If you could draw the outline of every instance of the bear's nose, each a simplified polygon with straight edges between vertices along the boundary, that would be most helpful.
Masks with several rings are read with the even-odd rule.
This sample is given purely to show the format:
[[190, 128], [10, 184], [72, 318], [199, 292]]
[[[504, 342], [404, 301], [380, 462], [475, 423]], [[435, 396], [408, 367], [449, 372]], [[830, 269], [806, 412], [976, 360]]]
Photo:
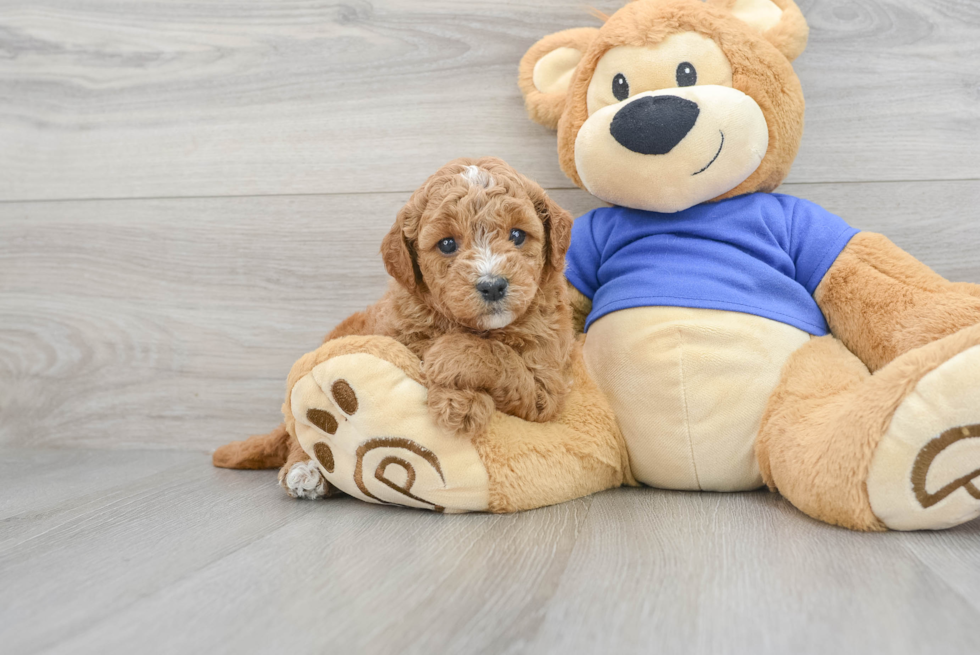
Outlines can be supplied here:
[[658, 96], [644, 96], [629, 103], [617, 112], [610, 125], [610, 132], [617, 142], [631, 151], [647, 155], [660, 155], [669, 153], [690, 131], [696, 123], [700, 110], [695, 102], [673, 95], [662, 95]]
[[485, 301], [490, 302], [496, 302], [503, 298], [506, 294], [508, 286], [508, 281], [502, 277], [497, 277], [487, 280], [482, 280], [476, 284], [476, 288], [480, 293]]

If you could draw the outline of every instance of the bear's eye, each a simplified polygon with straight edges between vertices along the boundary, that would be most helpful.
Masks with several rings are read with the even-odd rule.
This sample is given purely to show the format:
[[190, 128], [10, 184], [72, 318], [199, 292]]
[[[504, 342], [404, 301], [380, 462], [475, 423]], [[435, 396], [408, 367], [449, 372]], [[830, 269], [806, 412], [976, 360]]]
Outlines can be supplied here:
[[683, 87], [695, 85], [697, 81], [697, 73], [695, 68], [690, 62], [684, 62], [679, 64], [676, 70], [676, 82], [679, 87]]
[[624, 100], [629, 97], [629, 84], [625, 77], [622, 73], [618, 73], [614, 78], [612, 82], [612, 91], [615, 98], [620, 101]]
[[523, 245], [526, 239], [526, 233], [522, 230], [515, 228], [510, 230], [509, 238], [515, 245], [515, 246], [519, 247]]
[[456, 252], [457, 248], [457, 244], [455, 238], [444, 238], [438, 242], [437, 247], [442, 253], [446, 255], [450, 255]]

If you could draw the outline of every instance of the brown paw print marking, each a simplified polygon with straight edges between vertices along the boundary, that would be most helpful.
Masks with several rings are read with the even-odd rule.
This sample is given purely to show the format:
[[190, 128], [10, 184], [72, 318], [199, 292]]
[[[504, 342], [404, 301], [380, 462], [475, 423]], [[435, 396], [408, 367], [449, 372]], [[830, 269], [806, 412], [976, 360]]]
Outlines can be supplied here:
[[334, 400], [339, 408], [348, 415], [354, 415], [358, 409], [358, 403], [356, 395], [349, 383], [342, 379], [334, 382], [331, 389]]
[[321, 430], [331, 435], [335, 434], [338, 428], [338, 423], [335, 417], [329, 411], [318, 409], [309, 409], [307, 412], [307, 418], [309, 422]]
[[[406, 438], [383, 437], [369, 440], [360, 445], [356, 452], [356, 461], [354, 475], [354, 480], [358, 488], [363, 494], [380, 502], [385, 502], [370, 492], [365, 485], [363, 478], [363, 461], [366, 454], [377, 448], [404, 449], [424, 459], [438, 474], [445, 484], [445, 478], [438, 458], [433, 452]], [[443, 512], [445, 508], [434, 504], [410, 492], [416, 480], [416, 472], [412, 463], [401, 457], [390, 455], [383, 458], [377, 466], [373, 477], [391, 489], [409, 498], [432, 506], [434, 511]], [[390, 465], [395, 465], [405, 470], [407, 478], [402, 486], [385, 476]]]
[[950, 495], [958, 489], [962, 487], [973, 497], [980, 500], [980, 491], [973, 482], [980, 474], [980, 468], [948, 483], [934, 493], [929, 493], [926, 489], [926, 481], [929, 468], [938, 455], [949, 446], [964, 439], [975, 438], [980, 438], [980, 424], [951, 428], [926, 444], [918, 454], [914, 463], [911, 474], [911, 480], [914, 492], [918, 501], [923, 508], [928, 508], [936, 504]]
[[314, 453], [317, 459], [328, 473], [332, 473], [334, 470], [334, 458], [331, 450], [327, 444], [323, 442], [317, 442], [314, 446]]

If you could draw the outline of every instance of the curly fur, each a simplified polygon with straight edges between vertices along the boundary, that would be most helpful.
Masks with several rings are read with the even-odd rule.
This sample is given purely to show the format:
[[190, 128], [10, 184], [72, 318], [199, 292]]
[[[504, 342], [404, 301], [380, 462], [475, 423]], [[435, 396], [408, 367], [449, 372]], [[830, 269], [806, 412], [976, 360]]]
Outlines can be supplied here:
[[[569, 356], [572, 341], [571, 310], [563, 277], [564, 257], [570, 240], [571, 216], [549, 199], [543, 190], [499, 159], [485, 158], [477, 160], [460, 159], [447, 164], [414, 193], [382, 244], [382, 257], [394, 280], [388, 292], [376, 305], [347, 319], [330, 336], [369, 334], [394, 337], [423, 360], [423, 374], [429, 390], [429, 405], [435, 418], [448, 428], [467, 435], [478, 433], [486, 426], [495, 409], [528, 420], [543, 422], [556, 417], [570, 385]], [[489, 256], [496, 262], [494, 273], [510, 280], [503, 307], [492, 314], [474, 287]], [[460, 249], [449, 258], [437, 250], [438, 241], [448, 236], [456, 237]], [[466, 170], [472, 165], [489, 174], [490, 185], [474, 184]], [[519, 249], [507, 239], [512, 227], [526, 231], [527, 239]], [[488, 326], [488, 317], [503, 313], [514, 317], [503, 327]]]
[[[455, 159], [431, 176], [409, 199], [381, 244], [381, 254], [392, 281], [386, 294], [374, 305], [343, 320], [324, 340], [355, 335], [390, 336], [403, 344], [423, 361], [420, 379], [428, 386], [428, 406], [437, 422], [465, 437], [484, 432], [495, 410], [530, 421], [545, 422], [557, 417], [571, 386], [572, 311], [562, 270], [571, 232], [572, 217], [552, 201], [542, 189], [497, 158]], [[270, 434], [225, 446], [214, 453], [214, 465], [237, 469], [247, 464], [240, 456], [248, 452], [247, 466], [254, 468], [285, 465], [281, 481], [288, 467], [307, 458], [294, 439], [285, 449], [282, 425]], [[509, 280], [507, 296], [494, 306], [485, 302], [474, 286], [489, 271]], [[449, 236], [457, 239], [458, 251], [449, 257], [438, 250], [438, 243]], [[507, 238], [514, 227], [527, 233], [526, 240], [519, 248]]]

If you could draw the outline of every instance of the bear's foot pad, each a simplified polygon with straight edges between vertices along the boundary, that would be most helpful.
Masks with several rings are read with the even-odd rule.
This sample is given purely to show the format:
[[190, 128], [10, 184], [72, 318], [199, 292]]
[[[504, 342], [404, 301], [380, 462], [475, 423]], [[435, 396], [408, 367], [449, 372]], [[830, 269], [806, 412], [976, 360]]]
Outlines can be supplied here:
[[980, 346], [975, 346], [954, 357], [923, 377], [898, 408], [872, 459], [867, 484], [872, 511], [888, 528], [901, 530], [942, 529], [964, 523], [980, 515]]
[[442, 512], [483, 511], [487, 510], [489, 486], [486, 469], [471, 441], [446, 432], [433, 421], [426, 405], [426, 389], [390, 362], [365, 352], [334, 357], [318, 365], [294, 385], [290, 399], [297, 439], [328, 482], [351, 496], [373, 503], [403, 505]]

